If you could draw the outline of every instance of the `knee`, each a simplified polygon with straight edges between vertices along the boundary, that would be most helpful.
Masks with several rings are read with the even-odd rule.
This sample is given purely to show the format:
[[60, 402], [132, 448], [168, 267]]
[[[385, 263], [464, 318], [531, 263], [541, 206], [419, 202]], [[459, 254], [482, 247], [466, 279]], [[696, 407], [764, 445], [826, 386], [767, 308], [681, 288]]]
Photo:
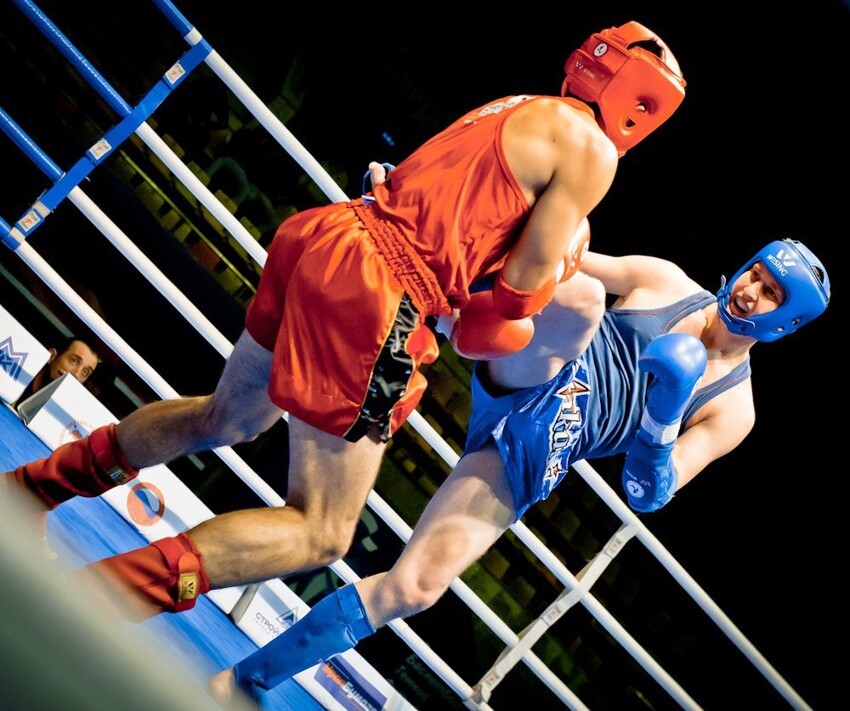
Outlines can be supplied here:
[[568, 329], [570, 334], [595, 330], [605, 315], [607, 294], [603, 283], [597, 279], [579, 273], [559, 285], [553, 298], [551, 307], [546, 308], [538, 318], [539, 323], [547, 323], [550, 330], [564, 332]]
[[356, 526], [335, 520], [330, 517], [323, 517], [322, 521], [308, 525], [311, 535], [311, 548], [315, 555], [316, 565], [327, 566], [343, 558], [348, 552], [353, 542]]
[[447, 591], [453, 579], [463, 571], [468, 553], [468, 541], [456, 533], [456, 535], [434, 539], [433, 544], [412, 554], [404, 553], [382, 582], [380, 594], [381, 598], [380, 604], [396, 613], [388, 616], [405, 617], [419, 613], [433, 606]]
[[276, 417], [272, 419], [264, 417], [260, 420], [254, 414], [249, 407], [235, 408], [214, 395], [199, 398], [199, 408], [205, 432], [205, 438], [211, 446], [223, 446], [234, 445], [254, 440], [276, 421]]
[[574, 317], [584, 320], [589, 325], [597, 323], [604, 317], [607, 296], [604, 284], [599, 280], [579, 273], [567, 283], [567, 288], [557, 294], [558, 300], [573, 313]]
[[588, 282], [582, 290], [582, 299], [580, 307], [587, 319], [591, 323], [597, 323], [601, 321], [605, 313], [607, 306], [607, 292], [604, 284], [599, 279], [589, 279]]
[[227, 410], [218, 403], [214, 395], [209, 395], [190, 398], [193, 407], [198, 437], [203, 443], [205, 448], [211, 449], [215, 447], [231, 445], [240, 441], [241, 431], [227, 414]]
[[378, 594], [378, 608], [388, 613], [386, 618], [405, 618], [422, 612], [430, 608], [441, 598], [448, 588], [451, 578], [446, 578], [438, 568], [426, 566], [419, 569], [410, 568], [395, 570], [388, 574]]

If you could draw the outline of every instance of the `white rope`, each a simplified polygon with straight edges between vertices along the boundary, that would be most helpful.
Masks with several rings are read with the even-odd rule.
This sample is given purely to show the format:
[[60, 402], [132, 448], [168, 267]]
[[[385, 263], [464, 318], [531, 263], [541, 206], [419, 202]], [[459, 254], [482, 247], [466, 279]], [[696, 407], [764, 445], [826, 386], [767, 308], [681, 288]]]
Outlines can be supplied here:
[[[179, 397], [178, 392], [114, 330], [73, 289], [38, 253], [28, 242], [22, 242], [15, 252], [62, 300], [79, 318], [117, 354], [163, 399], [174, 399]], [[268, 484], [237, 454], [229, 446], [214, 450], [240, 478], [270, 505], [275, 505], [280, 498]]]
[[268, 254], [251, 234], [223, 204], [178, 157], [174, 152], [155, 132], [146, 122], [138, 128], [136, 133], [172, 172], [195, 196], [260, 266], [264, 266]]
[[635, 534], [634, 528], [624, 527], [617, 531], [600, 553], [595, 556], [577, 576], [578, 584], [571, 589], [565, 589], [544, 611], [541, 615], [530, 624], [519, 634], [517, 643], [507, 647], [483, 676], [476, 688], [482, 699], [489, 700], [493, 690], [514, 666], [529, 653], [532, 647], [546, 632], [557, 621], [587, 593], [625, 543]]
[[196, 306], [129, 238], [78, 186], [70, 191], [68, 198], [116, 248], [174, 307], [224, 358], [228, 358], [233, 349], [233, 345]]
[[730, 619], [676, 560], [634, 513], [622, 501], [602, 477], [585, 460], [573, 464], [575, 469], [623, 522], [637, 527], [636, 536], [671, 574], [681, 586], [697, 603], [794, 709], [806, 710], [811, 708], [744, 635]]

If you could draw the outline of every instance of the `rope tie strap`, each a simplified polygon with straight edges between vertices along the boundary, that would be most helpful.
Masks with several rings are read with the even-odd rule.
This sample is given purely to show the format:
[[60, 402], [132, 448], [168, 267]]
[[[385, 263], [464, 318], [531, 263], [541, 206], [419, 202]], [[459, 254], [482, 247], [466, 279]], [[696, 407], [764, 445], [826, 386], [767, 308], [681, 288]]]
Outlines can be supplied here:
[[552, 625], [587, 594], [614, 558], [637, 532], [637, 526], [631, 523], [622, 525], [603, 547], [576, 576], [580, 584], [570, 590], [565, 590], [546, 609], [539, 617], [518, 634], [518, 643], [511, 647], [506, 647], [488, 671], [474, 688], [476, 700], [488, 701], [494, 689]]

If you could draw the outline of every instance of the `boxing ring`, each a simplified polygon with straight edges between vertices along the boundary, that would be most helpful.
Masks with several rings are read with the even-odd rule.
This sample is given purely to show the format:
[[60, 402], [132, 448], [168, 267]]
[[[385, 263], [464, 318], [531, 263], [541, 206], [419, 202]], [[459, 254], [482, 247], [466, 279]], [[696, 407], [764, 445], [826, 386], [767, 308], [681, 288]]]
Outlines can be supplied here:
[[[72, 203], [178, 313], [225, 359], [234, 346], [206, 316], [80, 187], [91, 173], [111, 157], [124, 142], [134, 137], [145, 145], [262, 269], [267, 254], [256, 238], [147, 122], [165, 101], [201, 65], [208, 67], [331, 202], [350, 199], [322, 166], [170, 0], [150, 0], [189, 46], [157, 83], [134, 106], [127, 102], [36, 4], [27, 0], [12, 1], [80, 74], [92, 90], [122, 118], [69, 168], [61, 168], [35, 143], [17, 121], [0, 106], [0, 125], [6, 135], [50, 181], [50, 187], [37, 197], [21, 217], [9, 223], [0, 216], [0, 239], [161, 398], [172, 399], [179, 393], [94, 310], [26, 240], [66, 201]], [[573, 709], [588, 709], [587, 703], [534, 649], [559, 621], [581, 606], [645, 672], [647, 685], [657, 684], [675, 704], [686, 709], [701, 709], [698, 690], [687, 691], [608, 610], [594, 594], [594, 587], [628, 546], [642, 545], [784, 701], [797, 710], [810, 708], [798, 694], [589, 463], [579, 461], [572, 467], [620, 523], [582, 569], [572, 573], [529, 526], [520, 521], [510, 531], [539, 565], [544, 566], [563, 589], [530, 625], [514, 631], [468, 583], [456, 578], [450, 588], [467, 610], [500, 640], [502, 649], [478, 678], [466, 678], [453, 669], [406, 621], [396, 620], [388, 627], [454, 694], [459, 705], [477, 709], [499, 708], [499, 685], [521, 666], [537, 678], [545, 702]], [[215, 455], [268, 506], [284, 506], [287, 502], [230, 447], [215, 449]], [[458, 454], [420, 412], [413, 413], [407, 425], [428, 443], [449, 468], [456, 463]], [[366, 501], [369, 510], [405, 543], [412, 527], [374, 490]], [[360, 579], [352, 566], [342, 560], [329, 567], [345, 583]], [[283, 703], [304, 708], [300, 689], [289, 689]], [[243, 591], [240, 605], [247, 605], [260, 586], [254, 586]], [[229, 663], [243, 656], [251, 646], [239, 643]], [[92, 516], [92, 502], [85, 501], [86, 516]], [[214, 640], [204, 639], [202, 645], [214, 645]], [[402, 699], [398, 707], [412, 706]]]

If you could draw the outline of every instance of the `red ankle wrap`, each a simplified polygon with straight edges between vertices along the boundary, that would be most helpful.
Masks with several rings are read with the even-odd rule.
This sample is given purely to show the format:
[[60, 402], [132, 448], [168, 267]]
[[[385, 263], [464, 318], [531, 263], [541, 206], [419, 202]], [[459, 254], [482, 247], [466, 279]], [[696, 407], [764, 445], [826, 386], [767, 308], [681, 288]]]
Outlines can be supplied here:
[[10, 475], [12, 480], [35, 495], [50, 509], [75, 496], [95, 497], [138, 476], [138, 471], [130, 466], [117, 442], [114, 422], [92, 431], [87, 437], [64, 444], [47, 457], [19, 467]]
[[180, 612], [193, 608], [200, 595], [209, 591], [212, 587], [202, 565], [200, 553], [188, 535], [180, 534], [176, 537], [162, 539], [144, 547], [110, 557], [88, 565], [72, 574], [97, 598], [100, 606], [112, 612], [117, 618], [139, 622], [162, 612]]

